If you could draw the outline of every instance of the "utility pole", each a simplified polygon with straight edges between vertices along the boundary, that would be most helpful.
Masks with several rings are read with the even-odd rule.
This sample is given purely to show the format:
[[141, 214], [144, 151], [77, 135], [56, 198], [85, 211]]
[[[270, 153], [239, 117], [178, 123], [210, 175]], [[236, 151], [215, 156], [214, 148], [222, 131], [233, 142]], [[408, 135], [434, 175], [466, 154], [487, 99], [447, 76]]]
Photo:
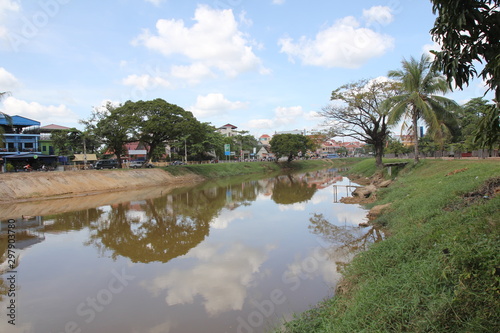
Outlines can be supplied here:
[[84, 169], [87, 169], [87, 159], [86, 148], [86, 144], [85, 133], [83, 136], [83, 141], [84, 157]]
[[187, 138], [184, 139], [185, 143], [185, 163], [187, 163], [187, 142], [186, 144]]

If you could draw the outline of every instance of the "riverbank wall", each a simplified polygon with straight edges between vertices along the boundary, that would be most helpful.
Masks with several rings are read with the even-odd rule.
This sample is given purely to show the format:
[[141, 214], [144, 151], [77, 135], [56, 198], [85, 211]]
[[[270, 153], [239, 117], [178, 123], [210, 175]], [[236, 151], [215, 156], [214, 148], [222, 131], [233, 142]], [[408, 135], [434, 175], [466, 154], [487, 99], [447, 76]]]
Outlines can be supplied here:
[[115, 191], [123, 191], [168, 184], [185, 185], [203, 181], [203, 177], [193, 174], [174, 176], [162, 169], [152, 169], [116, 170], [57, 171], [43, 172], [31, 172], [9, 173], [0, 174], [0, 203], [16, 202], [76, 196]]
[[135, 190], [136, 189], [170, 185], [180, 186], [191, 185], [209, 179], [255, 174], [264, 174], [272, 172], [278, 172], [290, 169], [297, 171], [332, 166], [332, 161], [312, 160], [308, 161], [298, 161], [291, 164], [281, 164], [269, 162], [228, 163], [178, 166], [164, 168], [142, 169], [102, 170], [59, 171], [37, 172], [0, 173], [0, 204], [70, 197], [110, 192]]

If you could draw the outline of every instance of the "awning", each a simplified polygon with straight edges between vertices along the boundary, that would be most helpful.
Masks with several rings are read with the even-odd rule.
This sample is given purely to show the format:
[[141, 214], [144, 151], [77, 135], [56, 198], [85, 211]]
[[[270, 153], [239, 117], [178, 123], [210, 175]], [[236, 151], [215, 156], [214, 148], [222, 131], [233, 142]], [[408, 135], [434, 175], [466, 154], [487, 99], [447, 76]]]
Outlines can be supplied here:
[[[71, 161], [76, 162], [84, 162], [85, 160], [85, 154], [74, 154], [74, 159]], [[86, 160], [89, 161], [97, 161], [98, 159], [96, 155], [97, 154], [86, 154]]]
[[30, 152], [26, 153], [24, 153], [8, 155], [1, 156], [6, 160], [16, 160], [35, 159], [40, 159], [49, 158], [53, 159], [58, 157], [55, 155], [44, 155], [40, 153], [37, 153]]

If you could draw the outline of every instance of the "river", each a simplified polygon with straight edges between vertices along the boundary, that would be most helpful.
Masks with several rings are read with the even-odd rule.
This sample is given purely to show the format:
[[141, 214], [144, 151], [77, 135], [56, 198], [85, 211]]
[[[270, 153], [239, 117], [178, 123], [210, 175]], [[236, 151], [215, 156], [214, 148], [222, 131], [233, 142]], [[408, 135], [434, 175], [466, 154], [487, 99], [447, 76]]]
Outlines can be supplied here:
[[[115, 193], [94, 205], [92, 199], [100, 197], [51, 200], [22, 206], [10, 205], [9, 212], [25, 212], [20, 216], [10, 216], [1, 221], [0, 240], [0, 307], [0, 331], [44, 333], [81, 332], [131, 333], [262, 332], [278, 327], [282, 321], [332, 295], [341, 276], [341, 269], [354, 255], [382, 237], [379, 230], [357, 226], [366, 220], [366, 212], [361, 206], [338, 203], [340, 198], [349, 194], [352, 183], [332, 169], [306, 173], [252, 178], [211, 181], [187, 188], [153, 188], [134, 193]], [[45, 205], [58, 205], [62, 207], [61, 213], [49, 215], [34, 215]]]

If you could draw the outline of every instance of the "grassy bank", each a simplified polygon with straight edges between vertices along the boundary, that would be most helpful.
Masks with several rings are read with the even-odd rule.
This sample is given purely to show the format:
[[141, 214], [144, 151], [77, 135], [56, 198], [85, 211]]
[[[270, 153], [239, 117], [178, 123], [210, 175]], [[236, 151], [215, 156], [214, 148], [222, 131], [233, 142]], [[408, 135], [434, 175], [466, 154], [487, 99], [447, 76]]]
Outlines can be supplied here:
[[[190, 165], [170, 166], [163, 168], [174, 176], [183, 175], [189, 173], [193, 173], [209, 179], [215, 178], [230, 177], [254, 174], [263, 174], [281, 172], [284, 170], [305, 171], [317, 168], [327, 167], [334, 164], [329, 160], [307, 160], [303, 161], [294, 161], [289, 164], [285, 163], [265, 162], [248, 162], [228, 163], [206, 164]], [[340, 165], [344, 162], [339, 162], [338, 165]]]
[[[388, 227], [391, 236], [384, 241], [371, 246], [370, 250], [357, 256], [344, 272], [344, 279], [336, 297], [327, 300], [285, 325], [282, 332], [500, 332], [500, 194], [491, 192], [500, 185], [500, 163], [496, 161], [455, 161], [426, 160], [414, 166], [412, 162], [399, 172], [395, 183], [388, 188], [378, 193], [376, 204], [392, 203], [391, 208], [374, 222]], [[352, 167], [350, 171], [366, 177], [374, 172], [373, 161], [367, 160]]]

